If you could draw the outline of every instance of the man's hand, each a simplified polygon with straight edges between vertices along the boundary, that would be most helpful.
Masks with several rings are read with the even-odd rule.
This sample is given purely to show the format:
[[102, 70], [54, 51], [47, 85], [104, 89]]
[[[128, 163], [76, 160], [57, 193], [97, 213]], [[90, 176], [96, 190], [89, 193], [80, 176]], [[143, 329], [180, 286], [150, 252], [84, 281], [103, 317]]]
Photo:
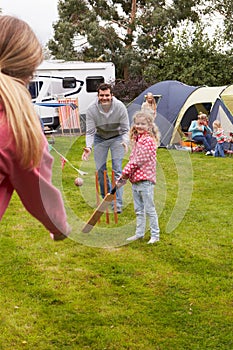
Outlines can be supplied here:
[[128, 145], [124, 142], [121, 143], [121, 144], [124, 148], [125, 153], [129, 152], [128, 151]]
[[88, 160], [92, 150], [90, 149], [92, 148], [86, 147], [85, 146], [84, 151], [82, 155], [82, 160], [88, 161], [86, 160]]

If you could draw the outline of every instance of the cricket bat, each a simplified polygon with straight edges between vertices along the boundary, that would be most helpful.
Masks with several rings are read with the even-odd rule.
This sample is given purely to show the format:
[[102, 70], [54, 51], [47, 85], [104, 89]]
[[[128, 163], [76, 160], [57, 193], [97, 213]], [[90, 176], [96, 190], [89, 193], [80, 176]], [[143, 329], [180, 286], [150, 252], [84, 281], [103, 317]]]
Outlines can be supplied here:
[[111, 192], [106, 194], [103, 200], [98, 206], [88, 221], [82, 229], [82, 232], [85, 233], [89, 233], [95, 225], [106, 209], [113, 200], [117, 187], [115, 186], [111, 191]]

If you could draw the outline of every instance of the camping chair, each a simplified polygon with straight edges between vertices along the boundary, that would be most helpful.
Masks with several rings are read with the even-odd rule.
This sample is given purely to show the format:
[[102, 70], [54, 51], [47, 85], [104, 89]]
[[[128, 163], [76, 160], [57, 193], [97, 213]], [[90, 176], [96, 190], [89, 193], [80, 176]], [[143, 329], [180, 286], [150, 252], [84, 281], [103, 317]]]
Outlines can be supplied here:
[[198, 142], [192, 139], [192, 132], [184, 132], [185, 138], [186, 136], [186, 138], [182, 140], [190, 144], [191, 153], [198, 152], [202, 152], [204, 150], [203, 145], [203, 143], [202, 142]]

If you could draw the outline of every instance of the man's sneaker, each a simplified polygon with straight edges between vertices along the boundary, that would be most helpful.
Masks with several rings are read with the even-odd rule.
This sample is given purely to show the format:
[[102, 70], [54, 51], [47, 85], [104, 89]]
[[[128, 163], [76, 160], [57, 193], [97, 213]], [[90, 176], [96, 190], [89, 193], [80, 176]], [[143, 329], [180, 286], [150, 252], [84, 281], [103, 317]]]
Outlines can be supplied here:
[[135, 235], [133, 236], [132, 236], [126, 239], [128, 241], [135, 241], [139, 239], [141, 239], [145, 236], [139, 236]]
[[207, 151], [205, 155], [208, 156], [212, 156], [212, 152], [211, 151]]
[[159, 241], [159, 238], [157, 237], [151, 237], [147, 244], [153, 244]]
[[211, 150], [212, 155], [214, 156], [215, 155], [215, 151], [213, 150]]

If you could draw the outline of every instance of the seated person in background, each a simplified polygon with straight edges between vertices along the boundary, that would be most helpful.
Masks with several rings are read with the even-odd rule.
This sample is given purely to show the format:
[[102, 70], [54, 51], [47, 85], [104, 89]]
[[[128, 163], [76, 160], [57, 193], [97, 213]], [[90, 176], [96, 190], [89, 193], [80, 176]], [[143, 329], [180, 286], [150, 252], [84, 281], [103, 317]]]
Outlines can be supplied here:
[[200, 113], [199, 112], [198, 118], [197, 120], [193, 120], [188, 130], [188, 131], [192, 133], [192, 139], [198, 143], [203, 143], [204, 146], [206, 150], [206, 155], [213, 155], [214, 153], [215, 152], [211, 150], [211, 145], [212, 131], [208, 125], [208, 119], [206, 114]]
[[156, 115], [157, 107], [156, 101], [152, 93], [150, 92], [148, 92], [146, 96], [146, 101], [144, 102], [143, 103], [141, 107], [141, 111], [151, 114], [155, 119]]

